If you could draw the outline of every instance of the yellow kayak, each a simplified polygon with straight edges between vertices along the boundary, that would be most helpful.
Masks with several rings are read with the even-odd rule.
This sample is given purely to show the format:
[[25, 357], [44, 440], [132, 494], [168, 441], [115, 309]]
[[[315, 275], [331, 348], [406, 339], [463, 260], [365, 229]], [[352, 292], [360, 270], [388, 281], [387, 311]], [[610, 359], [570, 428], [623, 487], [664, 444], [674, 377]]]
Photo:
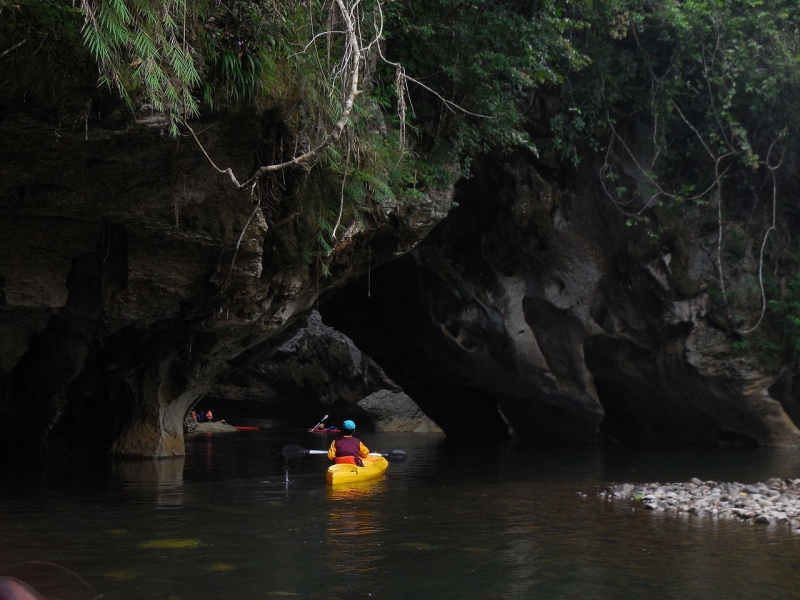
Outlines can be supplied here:
[[362, 459], [365, 466], [361, 467], [349, 464], [335, 464], [329, 467], [326, 473], [326, 480], [328, 484], [352, 483], [357, 482], [366, 481], [379, 478], [384, 474], [388, 466], [388, 461], [382, 456], [371, 456]]

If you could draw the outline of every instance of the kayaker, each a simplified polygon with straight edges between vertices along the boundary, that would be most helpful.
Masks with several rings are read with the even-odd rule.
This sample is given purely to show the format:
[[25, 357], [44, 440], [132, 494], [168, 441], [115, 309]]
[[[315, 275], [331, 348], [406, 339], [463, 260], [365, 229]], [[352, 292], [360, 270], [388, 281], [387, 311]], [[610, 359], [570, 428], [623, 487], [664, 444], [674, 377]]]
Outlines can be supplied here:
[[346, 463], [358, 466], [363, 466], [362, 458], [369, 455], [369, 450], [358, 438], [352, 437], [356, 426], [352, 420], [345, 420], [342, 425], [343, 437], [335, 439], [330, 446], [328, 453], [328, 458], [335, 461], [338, 464]]

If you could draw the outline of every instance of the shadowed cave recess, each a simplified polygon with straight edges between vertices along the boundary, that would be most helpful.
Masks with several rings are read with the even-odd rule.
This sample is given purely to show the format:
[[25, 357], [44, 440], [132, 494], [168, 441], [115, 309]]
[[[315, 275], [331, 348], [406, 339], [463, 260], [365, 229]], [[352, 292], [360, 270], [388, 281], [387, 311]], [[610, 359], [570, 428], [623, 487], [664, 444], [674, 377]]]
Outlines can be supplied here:
[[730, 342], [707, 315], [708, 295], [681, 293], [674, 282], [676, 265], [662, 252], [643, 259], [631, 250], [645, 241], [608, 212], [597, 199], [599, 192], [590, 184], [566, 186], [545, 180], [524, 157], [516, 156], [501, 165], [489, 160], [472, 179], [459, 183], [456, 194], [457, 208], [411, 253], [326, 296], [320, 308], [325, 322], [346, 334], [387, 372], [451, 438], [492, 440], [514, 435], [523, 440], [539, 442], [603, 442], [764, 445], [796, 445], [797, 387], [790, 377], [770, 378], [751, 363], [726, 354]]

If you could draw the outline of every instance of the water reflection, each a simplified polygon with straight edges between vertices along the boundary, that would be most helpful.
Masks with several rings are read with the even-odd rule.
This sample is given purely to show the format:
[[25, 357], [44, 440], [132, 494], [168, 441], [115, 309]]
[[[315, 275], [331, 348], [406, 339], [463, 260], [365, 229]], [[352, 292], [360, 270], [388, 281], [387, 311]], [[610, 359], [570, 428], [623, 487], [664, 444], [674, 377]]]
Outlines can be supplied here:
[[362, 500], [385, 492], [386, 488], [386, 481], [382, 479], [378, 480], [332, 485], [327, 485], [327, 495], [329, 499], [333, 501]]
[[630, 482], [647, 482], [652, 481], [671, 482], [686, 481], [694, 477], [704, 480], [752, 482], [763, 481], [772, 477], [786, 478], [800, 472], [800, 452], [795, 448], [707, 447], [679, 447], [639, 446], [634, 449], [627, 446], [600, 447], [605, 473], [609, 479]]
[[519, 494], [519, 490], [515, 489], [498, 497], [494, 509], [505, 515], [499, 525], [503, 527], [502, 537], [508, 541], [500, 552], [501, 559], [508, 570], [508, 575], [505, 579], [505, 588], [500, 595], [506, 598], [520, 598], [533, 597], [537, 579], [537, 571], [543, 567], [540, 560], [542, 552], [540, 541], [537, 536], [538, 526], [534, 524], [531, 500], [535, 490], [528, 490], [530, 494]]
[[381, 543], [382, 535], [386, 530], [381, 511], [381, 500], [386, 490], [386, 483], [383, 479], [375, 481], [328, 486], [328, 519], [326, 532], [327, 558], [326, 562], [329, 572], [338, 574], [329, 589], [338, 593], [344, 593], [356, 590], [361, 594], [369, 594], [376, 593], [380, 585], [379, 574], [379, 565], [384, 556], [384, 549]]
[[128, 460], [118, 459], [111, 463], [112, 482], [126, 488], [130, 493], [151, 499], [155, 494], [155, 504], [161, 508], [179, 508], [184, 506], [184, 478], [185, 456], [155, 460]]

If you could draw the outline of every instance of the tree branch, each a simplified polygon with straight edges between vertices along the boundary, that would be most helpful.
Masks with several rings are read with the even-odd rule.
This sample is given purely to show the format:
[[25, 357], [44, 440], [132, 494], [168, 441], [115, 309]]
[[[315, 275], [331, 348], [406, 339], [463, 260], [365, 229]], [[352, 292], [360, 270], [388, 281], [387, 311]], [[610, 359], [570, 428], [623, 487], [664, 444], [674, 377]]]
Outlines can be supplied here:
[[257, 183], [264, 174], [294, 167], [308, 168], [309, 164], [317, 160], [330, 145], [339, 139], [347, 124], [357, 96], [361, 93], [358, 88], [360, 81], [360, 69], [363, 57], [352, 13], [357, 8], [359, 0], [354, 3], [352, 9], [348, 10], [343, 0], [334, 0], [340, 11], [345, 25], [346, 47], [341, 69], [344, 77], [349, 78], [349, 89], [339, 118], [327, 135], [317, 146], [308, 151], [285, 162], [260, 166], [245, 182], [239, 182], [231, 168], [222, 169], [217, 166], [208, 154], [189, 125], [185, 123], [197, 143], [210, 163], [219, 173], [228, 175], [231, 180], [238, 189], [243, 189], [249, 185]]
[[0, 58], [10, 53], [16, 49], [20, 47], [27, 42], [27, 38], [25, 38], [2, 52], [0, 52]]

